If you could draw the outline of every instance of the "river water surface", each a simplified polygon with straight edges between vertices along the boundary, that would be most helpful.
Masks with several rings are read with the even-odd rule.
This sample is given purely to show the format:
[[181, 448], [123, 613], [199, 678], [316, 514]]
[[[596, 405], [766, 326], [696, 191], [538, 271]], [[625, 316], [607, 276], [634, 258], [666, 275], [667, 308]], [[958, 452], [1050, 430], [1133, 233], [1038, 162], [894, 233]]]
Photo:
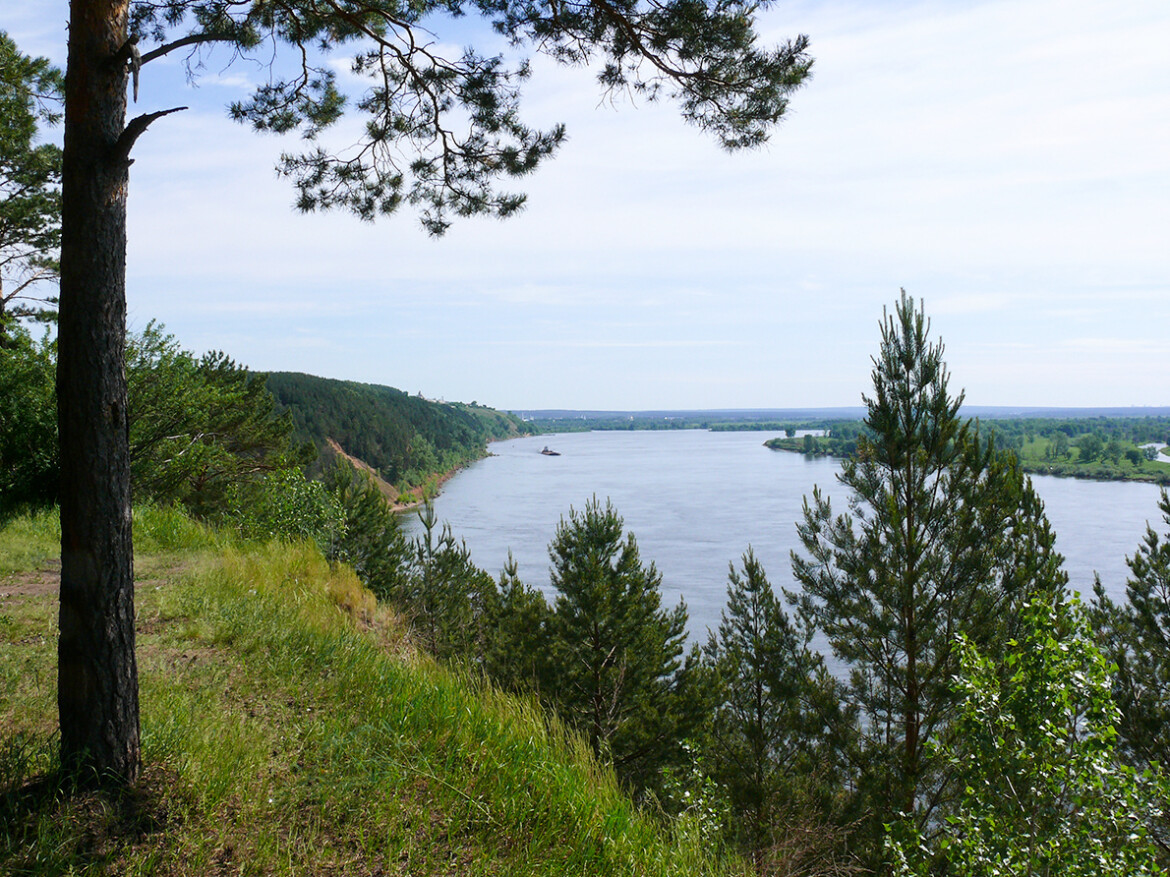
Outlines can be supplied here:
[[[818, 484], [842, 511], [847, 493], [836, 481], [837, 461], [769, 450], [762, 445], [771, 433], [688, 430], [572, 433], [524, 438], [490, 445], [491, 455], [449, 480], [435, 504], [436, 512], [469, 547], [475, 564], [497, 577], [511, 550], [525, 582], [549, 591], [548, 547], [559, 521], [573, 507], [581, 510], [590, 497], [609, 498], [637, 539], [644, 561], [653, 561], [663, 575], [664, 606], [672, 606], [683, 596], [688, 606], [692, 633], [705, 640], [707, 627], [716, 625], [725, 601], [729, 561], [737, 562], [750, 543], [776, 589], [794, 588], [789, 553], [800, 548], [795, 524], [802, 518], [802, 502]], [[1095, 570], [1115, 599], [1124, 598], [1126, 556], [1135, 553], [1149, 520], [1162, 532], [1157, 487], [1147, 484], [1087, 481], [1040, 476], [1033, 479], [1054, 529], [1073, 587], [1089, 595]], [[408, 532], [418, 533], [417, 516], [409, 515]], [[561, 456], [546, 456], [539, 453], [546, 444]]]

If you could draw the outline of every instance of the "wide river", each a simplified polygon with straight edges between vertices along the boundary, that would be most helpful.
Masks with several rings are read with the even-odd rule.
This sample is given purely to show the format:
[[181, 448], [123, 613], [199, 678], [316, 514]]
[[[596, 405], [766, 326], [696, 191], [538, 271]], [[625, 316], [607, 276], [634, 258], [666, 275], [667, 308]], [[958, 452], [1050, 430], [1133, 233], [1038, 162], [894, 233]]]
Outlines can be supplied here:
[[[728, 569], [751, 544], [776, 589], [796, 587], [790, 569], [790, 551], [801, 549], [795, 526], [802, 516], [802, 502], [818, 484], [843, 511], [847, 492], [836, 482], [837, 461], [769, 450], [762, 445], [771, 433], [692, 431], [577, 432], [533, 437], [492, 444], [492, 455], [464, 470], [447, 483], [435, 504], [437, 515], [468, 545], [475, 563], [497, 577], [511, 550], [525, 582], [549, 591], [548, 547], [559, 521], [571, 508], [582, 509], [590, 497], [609, 498], [637, 539], [644, 561], [654, 561], [663, 576], [664, 606], [674, 606], [682, 596], [689, 607], [691, 632], [704, 640], [707, 627], [716, 625], [725, 601]], [[1114, 599], [1125, 598], [1126, 556], [1133, 554], [1144, 535], [1148, 519], [1162, 533], [1157, 487], [1147, 484], [1087, 481], [1040, 476], [1033, 479], [1054, 529], [1073, 586], [1088, 596], [1096, 570]], [[408, 515], [408, 532], [419, 532], [417, 516]], [[561, 456], [541, 455], [546, 444]]]

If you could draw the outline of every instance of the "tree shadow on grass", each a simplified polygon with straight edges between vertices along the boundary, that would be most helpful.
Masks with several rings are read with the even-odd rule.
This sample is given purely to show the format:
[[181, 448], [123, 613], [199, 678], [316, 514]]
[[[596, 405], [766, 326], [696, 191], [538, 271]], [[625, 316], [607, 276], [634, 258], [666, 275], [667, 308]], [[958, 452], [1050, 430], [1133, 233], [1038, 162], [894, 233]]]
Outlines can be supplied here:
[[46, 740], [32, 741], [19, 735], [4, 742], [0, 757], [0, 873], [16, 875], [43, 875], [78, 872], [119, 874], [122, 861], [165, 851], [167, 832], [178, 823], [174, 803], [175, 778], [158, 766], [147, 767], [138, 783], [126, 790], [87, 781], [55, 764], [36, 774], [25, 773], [19, 767], [34, 764], [32, 757], [55, 749]]

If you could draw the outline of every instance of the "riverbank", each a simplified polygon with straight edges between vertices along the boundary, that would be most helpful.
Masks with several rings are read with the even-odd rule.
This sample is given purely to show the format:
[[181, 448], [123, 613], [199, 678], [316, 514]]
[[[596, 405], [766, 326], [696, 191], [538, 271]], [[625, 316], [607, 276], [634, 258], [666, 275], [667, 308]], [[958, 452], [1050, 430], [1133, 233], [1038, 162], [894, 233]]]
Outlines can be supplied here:
[[1070, 478], [1106, 482], [1124, 482], [1147, 483], [1170, 487], [1170, 466], [1155, 462], [1150, 465], [1164, 467], [1158, 470], [1150, 469], [1139, 469], [1127, 470], [1109, 465], [1095, 466], [1091, 464], [1061, 463], [1049, 463], [1039, 464], [1024, 460], [1020, 462], [1021, 470], [1030, 475], [1048, 475], [1061, 478]]
[[445, 483], [472, 464], [491, 455], [486, 449], [474, 460], [465, 462], [444, 472], [433, 475], [426, 483], [414, 487], [401, 489], [382, 478], [376, 469], [360, 459], [344, 451], [334, 439], [326, 438], [327, 446], [331, 455], [343, 458], [357, 470], [365, 474], [378, 489], [394, 513], [405, 513], [421, 507], [427, 500], [436, 497]]
[[[1137, 463], [1124, 458], [1115, 463], [1103, 460], [1085, 461], [1053, 461], [1017, 453], [1021, 469], [1028, 474], [1106, 482], [1131, 482], [1170, 486], [1170, 463], [1160, 456], [1155, 460], [1142, 459]], [[764, 446], [774, 451], [786, 451], [808, 457], [842, 459], [851, 455], [856, 449], [856, 441], [827, 438], [787, 438], [777, 437], [764, 442]], [[1032, 449], [1026, 445], [1024, 451]]]
[[426, 484], [418, 486], [399, 492], [394, 500], [390, 502], [391, 510], [395, 513], [406, 513], [417, 509], [440, 494], [442, 488], [448, 481], [474, 463], [492, 455], [486, 451], [477, 460], [464, 463], [441, 474], [434, 476]]

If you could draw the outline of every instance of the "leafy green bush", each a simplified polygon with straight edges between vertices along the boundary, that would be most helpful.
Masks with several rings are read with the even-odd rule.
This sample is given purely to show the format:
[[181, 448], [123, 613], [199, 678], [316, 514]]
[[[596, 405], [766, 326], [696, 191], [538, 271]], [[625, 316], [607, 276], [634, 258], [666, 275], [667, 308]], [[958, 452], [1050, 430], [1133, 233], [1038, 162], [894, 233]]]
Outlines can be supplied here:
[[292, 427], [290, 416], [277, 413], [275, 401], [265, 388], [265, 376], [252, 374], [221, 352], [208, 352], [199, 357], [184, 349], [153, 320], [141, 332], [127, 337], [127, 370], [132, 478], [136, 500], [149, 499], [165, 502], [181, 502], [200, 514], [216, 514], [232, 487], [263, 478], [268, 473], [291, 470], [314, 458], [313, 448], [295, 446], [291, 439]]
[[[273, 472], [292, 470], [310, 461], [315, 453], [311, 446], [297, 446], [291, 441], [292, 425], [288, 414], [279, 414], [261, 376], [253, 375], [220, 352], [210, 352], [198, 357], [184, 349], [158, 324], [151, 321], [141, 333], [127, 335], [128, 412], [131, 465], [135, 502], [181, 503], [199, 514], [213, 516], [221, 511], [229, 490]], [[0, 350], [0, 515], [26, 505], [47, 505], [55, 502], [59, 469], [55, 380], [56, 344], [47, 336], [38, 342], [23, 327], [7, 327]]]
[[320, 481], [309, 481], [298, 468], [268, 473], [256, 482], [232, 485], [227, 494], [224, 511], [220, 519], [248, 539], [313, 540], [326, 551], [344, 533], [345, 514], [337, 500]]
[[895, 827], [890, 846], [898, 876], [947, 874], [956, 877], [1011, 877], [1025, 874], [1046, 877], [1132, 877], [1160, 874], [1146, 825], [1150, 814], [1166, 811], [1168, 790], [1164, 778], [1152, 772], [1141, 775], [1119, 763], [1116, 748], [1120, 714], [1111, 697], [1110, 665], [1095, 645], [1081, 604], [1058, 597], [1052, 601], [1038, 600], [1023, 607], [1021, 633], [1002, 667], [965, 639], [957, 690], [963, 700], [954, 733], [939, 750], [963, 776], [959, 805], [931, 841], [908, 822]]
[[12, 513], [23, 506], [47, 506], [56, 502], [58, 475], [58, 448], [55, 379], [55, 344], [47, 335], [38, 343], [23, 326], [7, 326], [0, 347], [0, 516]]

